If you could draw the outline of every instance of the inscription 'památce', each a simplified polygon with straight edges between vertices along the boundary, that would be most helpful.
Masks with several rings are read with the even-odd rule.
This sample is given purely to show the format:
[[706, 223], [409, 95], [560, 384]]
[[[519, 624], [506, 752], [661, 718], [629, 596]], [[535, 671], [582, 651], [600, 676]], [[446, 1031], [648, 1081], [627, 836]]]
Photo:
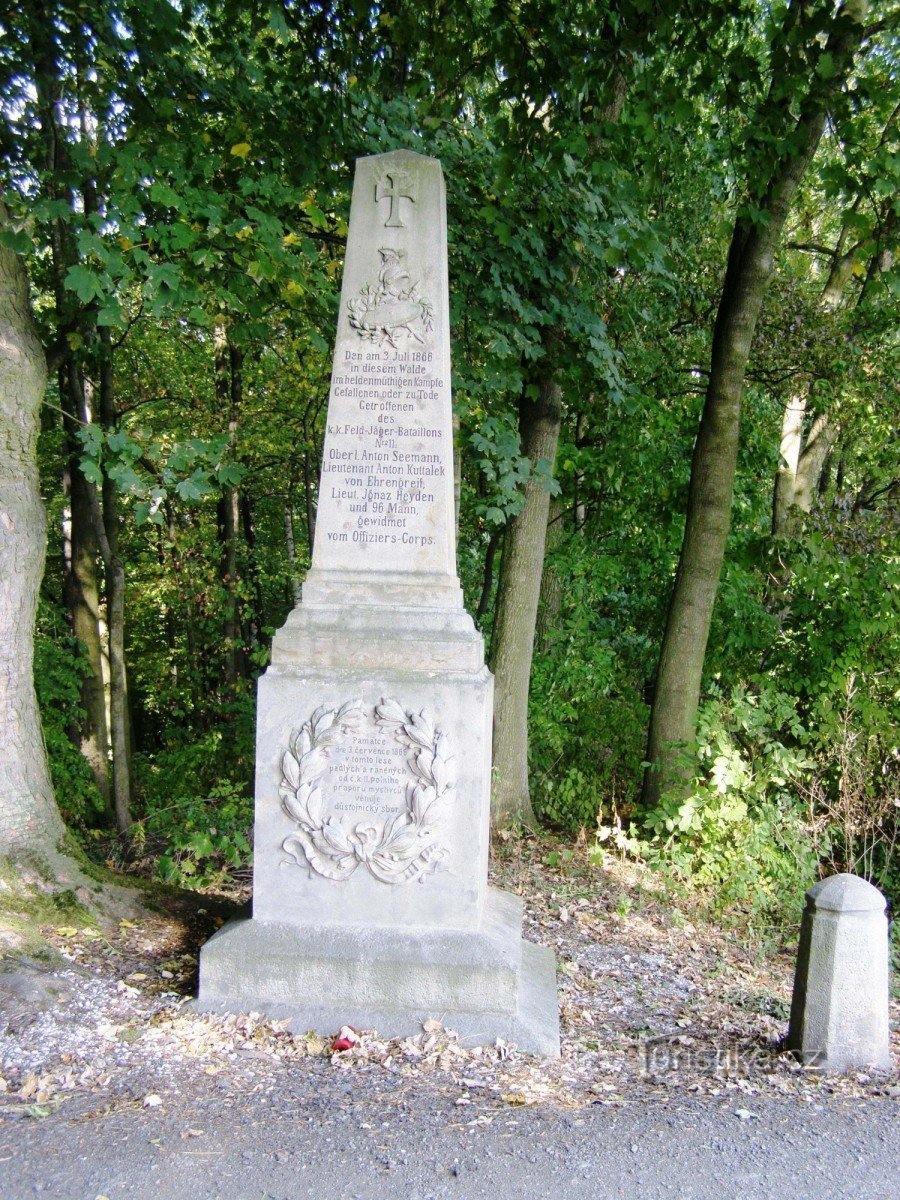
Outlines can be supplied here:
[[449, 740], [425, 712], [410, 713], [394, 700], [385, 699], [370, 709], [355, 699], [333, 709], [322, 705], [291, 737], [281, 758], [279, 791], [283, 810], [295, 822], [295, 829], [281, 844], [294, 863], [307, 865], [312, 871], [332, 880], [345, 880], [362, 864], [379, 881], [394, 884], [422, 878], [442, 866], [450, 853], [439, 841], [439, 829], [455, 787], [455, 771]]

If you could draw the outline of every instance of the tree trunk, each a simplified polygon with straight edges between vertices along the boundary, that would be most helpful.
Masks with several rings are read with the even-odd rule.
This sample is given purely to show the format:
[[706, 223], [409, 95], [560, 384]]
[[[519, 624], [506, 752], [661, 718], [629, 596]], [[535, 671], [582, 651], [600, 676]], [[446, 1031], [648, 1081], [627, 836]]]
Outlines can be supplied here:
[[495, 528], [491, 532], [486, 550], [483, 570], [482, 587], [475, 615], [476, 623], [481, 626], [490, 604], [494, 580], [494, 564], [497, 552], [502, 540], [503, 534], [502, 528]]
[[[40, 492], [36, 458], [40, 408], [47, 377], [45, 356], [32, 322], [25, 271], [14, 251], [0, 244], [0, 852], [8, 855], [27, 850], [50, 854], [65, 831], [53, 794], [33, 680], [34, 626], [46, 545], [46, 522]], [[6, 210], [0, 200], [0, 228], [6, 228]]]
[[[114, 481], [104, 474], [101, 498], [92, 484], [87, 484], [95, 535], [105, 570], [107, 624], [109, 653], [110, 730], [113, 758], [113, 796], [118, 832], [125, 833], [132, 827], [132, 736], [125, 647], [125, 566], [120, 553], [118, 500]], [[101, 341], [98, 418], [104, 430], [108, 433], [115, 428], [117, 420], [114, 397], [113, 350], [108, 329], [100, 328]]]
[[793, 500], [794, 512], [807, 514], [811, 511], [819, 490], [821, 478], [829, 455], [837, 437], [838, 430], [829, 420], [827, 413], [822, 413], [814, 421], [798, 462]]
[[257, 649], [260, 643], [260, 635], [264, 614], [264, 597], [256, 551], [256, 532], [253, 505], [249, 495], [245, 489], [239, 493], [239, 500], [242, 530], [247, 553], [247, 568], [253, 596], [253, 610], [249, 615], [243, 641], [253, 649]]
[[[795, 123], [785, 107], [787, 152], [776, 164], [759, 204], [760, 214], [754, 223], [740, 216], [736, 221], [713, 336], [710, 374], [703, 413], [694, 450], [684, 537], [661, 650], [649, 729], [642, 802], [645, 808], [654, 808], [665, 791], [682, 792], [689, 783], [690, 769], [683, 753], [693, 747], [704, 658], [729, 528], [740, 427], [740, 408], [746, 366], [766, 286], [774, 270], [774, 256], [793, 195], [816, 150], [824, 128], [827, 92], [812, 91]], [[832, 86], [839, 84], [859, 42], [865, 4], [854, 4], [838, 13], [839, 31], [831, 35], [825, 48], [837, 70]], [[785, 80], [777, 77], [772, 80], [770, 97], [789, 94]]]
[[303, 414], [303, 471], [304, 493], [308, 555], [311, 562], [314, 545], [316, 517], [316, 500], [319, 482], [316, 464], [320, 463], [321, 457], [316, 446], [314, 432], [316, 412], [314, 412], [312, 400], [306, 407]]
[[65, 583], [65, 595], [73, 633], [83, 647], [88, 670], [82, 682], [81, 698], [84, 715], [80, 731], [80, 750], [88, 763], [105, 806], [111, 802], [110, 755], [106, 689], [104, 683], [99, 590], [97, 576], [97, 546], [90, 515], [90, 504], [86, 492], [86, 484], [76, 460], [70, 471], [71, 562]]
[[[579, 534], [584, 526], [586, 519], [586, 507], [584, 497], [584, 485], [585, 475], [583, 470], [579, 469], [575, 474], [574, 487], [574, 504], [573, 508], [574, 520], [574, 531]], [[585, 421], [584, 413], [579, 413], [576, 418], [575, 435], [575, 447], [580, 450], [583, 446]], [[595, 394], [590, 392], [587, 403], [588, 408], [593, 408], [595, 400]]]
[[[534, 824], [528, 777], [528, 698], [539, 600], [543, 573], [550, 494], [541, 482], [533, 477], [526, 486], [523, 509], [506, 527], [491, 646], [492, 665], [495, 673], [494, 766], [492, 797], [492, 821], [497, 827], [518, 822]], [[555, 373], [539, 382], [537, 400], [520, 399], [519, 412], [521, 451], [533, 464], [544, 458], [553, 470], [562, 417], [561, 389]], [[622, 58], [613, 52], [618, 61], [612, 64], [606, 101], [597, 114], [601, 122], [618, 122], [629, 84], [622, 67]], [[560, 338], [560, 330], [551, 327], [544, 335], [544, 349], [549, 352]], [[591, 138], [593, 156], [603, 153], [602, 138]], [[577, 283], [579, 267], [573, 267], [571, 286]]]
[[802, 443], [803, 424], [806, 408], [806, 399], [800, 395], [789, 398], [783, 414], [780, 448], [781, 461], [773, 490], [772, 536], [782, 536], [787, 533], [788, 516], [795, 501], [796, 483]]
[[283, 505], [285, 528], [285, 542], [291, 580], [291, 596], [295, 606], [300, 603], [302, 594], [302, 585], [299, 579], [296, 564], [296, 555], [293, 514], [293, 508], [291, 497], [286, 496]]
[[[71, 521], [71, 561], [65, 584], [65, 595], [73, 631], [85, 647], [90, 673], [82, 684], [82, 701], [86, 716], [81, 733], [81, 746], [105, 803], [110, 799], [109, 752], [111, 748], [104, 676], [96, 556], [96, 532], [88, 486], [79, 468], [80, 451], [74, 435], [78, 421], [86, 419], [83, 374], [70, 351], [60, 372], [60, 395], [65, 412], [69, 457]], [[67, 175], [71, 166], [66, 136], [61, 123], [61, 98], [63, 90], [56, 26], [34, 10], [29, 28], [46, 172], [46, 196], [74, 204]], [[83, 315], [73, 296], [64, 286], [65, 273], [78, 261], [77, 248], [65, 220], [58, 219], [51, 224], [51, 270], [55, 302], [57, 339], [78, 330]], [[83, 198], [88, 211], [94, 200], [88, 187]], [[82, 327], [79, 332], [88, 337], [90, 330]]]
[[[783, 479], [784, 469], [779, 469], [773, 493], [773, 536], [795, 536], [801, 525], [801, 514], [810, 513], [815, 494], [823, 494], [826, 487], [826, 465], [839, 430], [829, 423], [828, 413], [821, 413], [814, 421], [804, 447], [802, 435], [803, 418], [801, 414], [796, 441], [791, 440], [793, 477]], [[837, 309], [860, 258], [861, 242], [847, 248], [851, 226], [844, 224], [832, 255], [829, 272], [820, 297], [820, 305], [829, 312]], [[868, 290], [880, 272], [891, 269], [892, 257], [887, 241], [896, 225], [898, 215], [890, 208], [873, 230], [875, 250], [869, 261], [864, 283], [856, 302], [857, 310], [863, 305]], [[806, 400], [790, 400], [783, 419], [782, 457], [785, 458], [785, 431], [791, 420], [789, 413], [791, 404], [801, 403], [805, 409]], [[882, 133], [880, 144], [884, 145], [900, 111], [897, 105]], [[790, 566], [782, 563], [779, 582], [783, 585], [790, 574]], [[863, 196], [860, 192], [849, 210], [853, 215], [859, 210]], [[854, 324], [848, 339], [852, 343], [859, 329]], [[839, 465], [838, 478], [843, 476]]]
[[[238, 491], [229, 483], [223, 489], [218, 508], [220, 548], [220, 574], [225, 593], [223, 637], [225, 656], [225, 682], [232, 688], [244, 673], [239, 608], [240, 603], [237, 543], [240, 516]], [[237, 349], [228, 342], [224, 327], [217, 326], [215, 332], [215, 374], [217, 398], [228, 413], [228, 432], [231, 451], [234, 452], [242, 389], [241, 355]]]
[[[532, 477], [526, 485], [523, 509], [507, 526], [500, 572], [492, 648], [495, 683], [493, 821], [499, 827], [519, 822], [534, 824], [528, 780], [528, 699], [536, 620], [544, 558], [550, 495], [542, 480]], [[542, 381], [536, 401], [523, 396], [519, 406], [520, 450], [534, 465], [542, 458], [553, 468], [561, 422], [561, 389], [555, 378]]]
[[[545, 563], [542, 575], [536, 624], [536, 640], [538, 649], [543, 653], [551, 648], [559, 627], [562, 605], [562, 582], [558, 568], [551, 563]], [[547, 557], [562, 544], [564, 533], [564, 509], [559, 497], [552, 497], [549, 506], [545, 553]]]
[[110, 742], [107, 715], [107, 689], [104, 678], [100, 599], [97, 564], [98, 548], [92, 520], [88, 485], [80, 469], [80, 448], [75, 439], [75, 430], [80, 406], [76, 398], [83, 395], [83, 381], [72, 377], [79, 370], [71, 359], [60, 372], [60, 394], [64, 410], [68, 452], [69, 547], [64, 582], [64, 595], [71, 628], [83, 648], [88, 669], [82, 681], [81, 696], [84, 717], [78, 730], [78, 742], [106, 807], [112, 817], [112, 794], [110, 772]]

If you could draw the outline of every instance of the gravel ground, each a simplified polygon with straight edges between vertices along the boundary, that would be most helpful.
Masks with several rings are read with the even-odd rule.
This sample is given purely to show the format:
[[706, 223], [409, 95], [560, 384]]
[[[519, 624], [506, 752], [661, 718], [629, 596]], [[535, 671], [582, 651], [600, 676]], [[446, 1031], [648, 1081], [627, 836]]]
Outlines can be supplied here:
[[551, 1187], [573, 1197], [816, 1197], [895, 1198], [900, 1192], [900, 1014], [894, 1006], [895, 1070], [889, 1074], [818, 1077], [780, 1051], [790, 997], [790, 957], [700, 921], [648, 891], [645, 879], [613, 862], [602, 871], [577, 862], [550, 870], [536, 851], [496, 864], [496, 882], [525, 895], [529, 937], [552, 947], [558, 956], [563, 1053], [559, 1061], [525, 1057], [508, 1044], [468, 1051], [435, 1021], [413, 1038], [386, 1041], [366, 1030], [350, 1050], [334, 1053], [331, 1036], [294, 1036], [256, 1013], [224, 1018], [196, 1015], [185, 1007], [195, 985], [196, 950], [222, 920], [223, 905], [205, 897], [183, 897], [168, 912], [106, 929], [60, 925], [43, 930], [57, 954], [51, 961], [25, 957], [8, 930], [0, 973], [0, 1193], [6, 1200], [39, 1194], [78, 1199], [300, 1197], [321, 1192], [340, 1197], [545, 1196]]

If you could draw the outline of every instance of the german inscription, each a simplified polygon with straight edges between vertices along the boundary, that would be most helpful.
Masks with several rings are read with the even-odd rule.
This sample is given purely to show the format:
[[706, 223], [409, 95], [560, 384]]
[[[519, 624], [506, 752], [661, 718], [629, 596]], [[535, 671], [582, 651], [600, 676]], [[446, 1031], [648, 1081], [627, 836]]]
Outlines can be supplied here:
[[433, 352], [428, 349], [345, 349], [332, 378], [332, 393], [344, 413], [351, 412], [351, 420], [327, 423], [328, 438], [321, 479], [322, 495], [352, 517], [348, 527], [325, 534], [329, 541], [421, 547], [435, 544], [433, 525], [428, 519], [435, 500], [435, 483], [447, 474], [452, 452], [435, 420], [440, 381], [433, 371]]

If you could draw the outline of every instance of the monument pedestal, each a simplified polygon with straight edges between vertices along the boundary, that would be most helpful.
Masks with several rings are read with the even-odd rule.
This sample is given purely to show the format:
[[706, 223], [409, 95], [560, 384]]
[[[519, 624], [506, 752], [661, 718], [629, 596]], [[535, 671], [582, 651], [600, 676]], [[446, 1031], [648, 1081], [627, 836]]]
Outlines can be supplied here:
[[291, 1031], [335, 1033], [346, 1023], [360, 1030], [377, 1030], [382, 1037], [409, 1036], [421, 1031], [424, 1022], [434, 1018], [458, 1033], [462, 1045], [492, 1044], [499, 1037], [532, 1054], [559, 1055], [555, 960], [551, 951], [524, 941], [521, 936], [521, 901], [506, 893], [489, 888], [480, 924], [473, 929], [290, 925], [252, 919], [226, 925], [202, 949], [200, 1008], [206, 1011], [262, 1011], [274, 1019], [288, 1019]]
[[199, 1008], [214, 1011], [260, 1011], [289, 1022], [291, 1030], [335, 1032], [344, 1024], [390, 1036], [413, 1035], [431, 1018], [458, 1032], [462, 1044], [485, 1044], [503, 1037], [527, 1052], [556, 1055], [559, 1047], [554, 955], [522, 939], [522, 902], [516, 897], [486, 886], [493, 679], [483, 663], [483, 641], [463, 609], [373, 604], [339, 608], [318, 592], [316, 579], [274, 641], [272, 665], [259, 682], [253, 918], [224, 926], [201, 950]]
[[292, 1029], [334, 1033], [345, 1023], [391, 1035], [414, 1035], [428, 1018], [440, 1020], [471, 1044], [503, 1038], [532, 1053], [557, 1054], [559, 1043], [553, 954], [523, 941], [521, 905], [515, 898], [487, 888], [493, 680], [484, 663], [482, 640], [465, 610], [456, 570], [444, 194], [440, 163], [406, 151], [360, 160], [357, 167], [321, 475], [313, 561], [298, 605], [274, 639], [271, 665], [258, 684], [253, 918], [222, 929], [201, 951], [198, 1007], [228, 1011], [256, 1010], [290, 1020]]

